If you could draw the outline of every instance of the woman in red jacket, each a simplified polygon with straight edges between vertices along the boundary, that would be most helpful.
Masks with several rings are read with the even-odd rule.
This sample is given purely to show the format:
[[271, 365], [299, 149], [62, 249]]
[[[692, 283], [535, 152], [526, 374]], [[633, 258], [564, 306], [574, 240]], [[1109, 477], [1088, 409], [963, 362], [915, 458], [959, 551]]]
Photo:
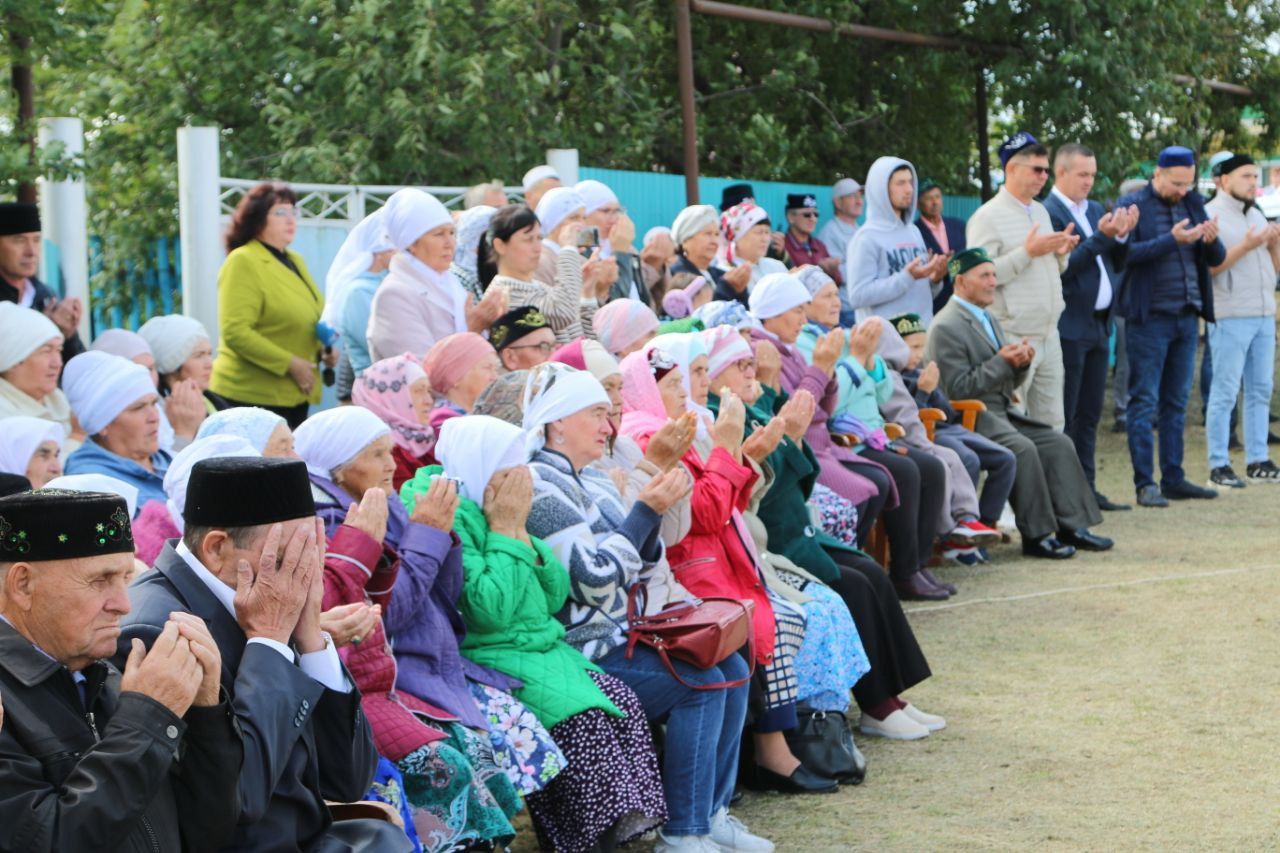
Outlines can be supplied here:
[[[759, 473], [750, 460], [773, 451], [764, 430], [748, 445], [744, 445], [745, 407], [734, 397], [706, 432], [711, 447], [704, 457], [695, 443], [680, 460], [693, 482], [691, 502], [692, 524], [689, 534], [677, 542], [665, 542], [667, 558], [679, 583], [696, 595], [725, 597], [753, 601], [756, 661], [764, 671], [764, 690], [753, 692], [753, 705], [757, 711], [753, 724], [759, 780], [764, 786], [790, 792], [828, 792], [836, 790], [836, 782], [806, 769], [788, 748], [783, 733], [796, 725], [797, 680], [793, 663], [804, 636], [804, 619], [800, 609], [770, 595], [758, 566], [754, 545], [740, 513], [748, 506]], [[688, 396], [679, 367], [664, 351], [649, 345], [623, 359], [623, 413], [621, 432], [644, 447], [669, 418], [689, 417]]]

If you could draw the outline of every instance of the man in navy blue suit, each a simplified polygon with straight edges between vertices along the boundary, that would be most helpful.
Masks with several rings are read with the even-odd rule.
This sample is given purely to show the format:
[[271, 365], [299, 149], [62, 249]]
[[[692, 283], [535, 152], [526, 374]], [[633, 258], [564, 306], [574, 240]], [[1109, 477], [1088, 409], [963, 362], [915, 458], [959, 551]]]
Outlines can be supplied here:
[[[1183, 467], [1185, 412], [1194, 373], [1200, 318], [1214, 323], [1214, 296], [1209, 268], [1223, 265], [1227, 251], [1218, 236], [1218, 221], [1206, 214], [1204, 199], [1195, 189], [1197, 172], [1194, 151], [1177, 145], [1161, 150], [1153, 178], [1145, 187], [1118, 200], [1121, 206], [1137, 204], [1141, 219], [1131, 232], [1117, 309], [1124, 316], [1130, 369], [1128, 424], [1128, 441], [1138, 502], [1143, 507], [1166, 507], [1170, 499], [1215, 498], [1218, 492], [1188, 482]], [[1158, 417], [1161, 484], [1157, 487], [1154, 475], [1153, 425]]]
[[1070, 253], [1067, 269], [1062, 275], [1062, 291], [1065, 307], [1059, 321], [1065, 374], [1063, 394], [1066, 434], [1072, 439], [1084, 471], [1101, 509], [1113, 511], [1131, 509], [1128, 505], [1114, 503], [1097, 491], [1095, 459], [1096, 435], [1104, 401], [1116, 288], [1128, 249], [1128, 235], [1139, 219], [1138, 207], [1131, 205], [1105, 213], [1100, 203], [1088, 199], [1098, 171], [1094, 152], [1082, 144], [1065, 144], [1058, 149], [1054, 162], [1055, 184], [1045, 203], [1055, 231], [1063, 231], [1072, 222], [1082, 239]]
[[[953, 255], [967, 248], [965, 228], [967, 223], [957, 218], [942, 216], [943, 198], [942, 190], [932, 178], [924, 178], [920, 180], [918, 202], [919, 216], [915, 223], [922, 236], [928, 250], [937, 255]], [[952, 278], [948, 273], [939, 283], [932, 298], [935, 316], [952, 296]]]

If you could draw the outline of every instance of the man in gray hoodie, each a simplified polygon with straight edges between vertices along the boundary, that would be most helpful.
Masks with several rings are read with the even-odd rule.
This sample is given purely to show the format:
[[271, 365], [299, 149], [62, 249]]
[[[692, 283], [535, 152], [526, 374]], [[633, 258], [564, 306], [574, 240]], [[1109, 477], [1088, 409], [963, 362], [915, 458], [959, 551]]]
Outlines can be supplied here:
[[912, 163], [896, 157], [880, 157], [870, 167], [864, 190], [866, 199], [866, 220], [851, 240], [845, 255], [848, 274], [846, 289], [849, 304], [855, 309], [858, 322], [870, 316], [890, 317], [910, 313], [917, 314], [927, 324], [932, 318], [932, 286], [946, 275], [947, 254], [931, 256], [915, 223], [919, 181]]

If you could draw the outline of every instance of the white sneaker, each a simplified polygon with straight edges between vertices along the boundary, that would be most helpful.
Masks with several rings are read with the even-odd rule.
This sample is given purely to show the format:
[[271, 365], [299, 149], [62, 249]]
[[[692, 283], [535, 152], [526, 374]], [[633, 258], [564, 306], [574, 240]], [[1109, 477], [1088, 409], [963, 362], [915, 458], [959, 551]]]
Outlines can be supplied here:
[[752, 834], [739, 819], [729, 814], [728, 809], [724, 808], [714, 814], [711, 821], [711, 832], [709, 838], [718, 850], [728, 853], [735, 851], [739, 853], [773, 853], [775, 846], [771, 841]]
[[895, 710], [882, 721], [874, 718], [864, 712], [860, 716], [859, 729], [863, 734], [901, 740], [916, 740], [928, 737], [929, 729], [921, 723], [917, 722], [901, 710]]
[[925, 713], [909, 703], [902, 709], [906, 715], [919, 724], [924, 726], [931, 732], [939, 731], [946, 728], [946, 722], [943, 717]]
[[658, 833], [658, 841], [654, 848], [654, 853], [718, 853], [722, 848], [711, 840], [711, 836], [668, 836], [659, 828]]

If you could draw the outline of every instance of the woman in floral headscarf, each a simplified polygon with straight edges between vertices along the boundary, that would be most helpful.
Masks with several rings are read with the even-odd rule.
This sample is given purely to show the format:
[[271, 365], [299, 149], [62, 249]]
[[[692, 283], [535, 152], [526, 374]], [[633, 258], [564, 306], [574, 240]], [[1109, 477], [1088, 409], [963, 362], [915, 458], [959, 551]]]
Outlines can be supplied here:
[[436, 462], [431, 454], [435, 439], [435, 432], [428, 423], [434, 401], [426, 374], [416, 359], [408, 353], [374, 362], [357, 379], [353, 388], [352, 397], [355, 404], [371, 411], [391, 428], [392, 453], [396, 468], [393, 480], [396, 489], [415, 474], [418, 468]]
[[714, 294], [716, 300], [735, 300], [745, 303], [748, 294], [757, 281], [767, 274], [788, 271], [781, 262], [765, 256], [770, 244], [771, 225], [767, 212], [748, 199], [728, 209], [720, 217], [720, 228], [723, 241], [712, 266], [722, 274]]

